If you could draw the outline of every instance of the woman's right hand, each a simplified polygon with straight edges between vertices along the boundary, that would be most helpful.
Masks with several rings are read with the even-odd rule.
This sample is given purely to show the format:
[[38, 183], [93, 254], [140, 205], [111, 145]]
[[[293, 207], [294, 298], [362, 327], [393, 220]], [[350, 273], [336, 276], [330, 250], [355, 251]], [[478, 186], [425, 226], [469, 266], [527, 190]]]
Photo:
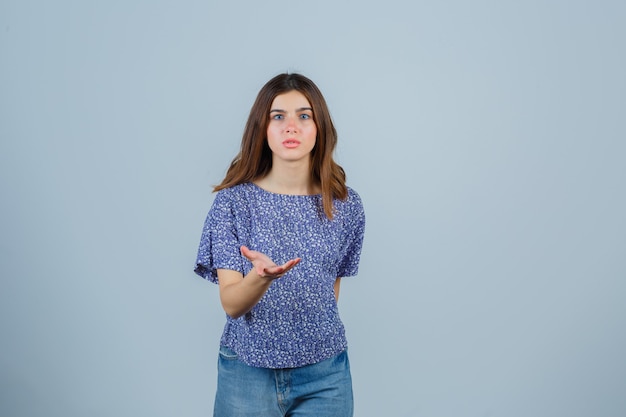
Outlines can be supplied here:
[[245, 246], [241, 246], [240, 249], [241, 253], [252, 263], [255, 270], [258, 275], [267, 279], [273, 280], [281, 277], [300, 262], [301, 258], [292, 259], [281, 265], [277, 265], [266, 255], [260, 252], [252, 250]]

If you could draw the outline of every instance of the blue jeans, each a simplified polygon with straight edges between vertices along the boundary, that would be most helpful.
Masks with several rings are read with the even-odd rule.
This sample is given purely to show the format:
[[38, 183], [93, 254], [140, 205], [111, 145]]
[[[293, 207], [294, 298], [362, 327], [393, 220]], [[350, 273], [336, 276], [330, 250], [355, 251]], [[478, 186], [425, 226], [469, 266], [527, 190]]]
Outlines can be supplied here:
[[240, 361], [232, 350], [222, 346], [219, 353], [217, 390], [213, 417], [353, 417], [353, 402], [352, 383], [348, 358], [346, 350], [334, 357], [318, 363], [297, 368], [279, 369], [271, 369], [251, 367]]

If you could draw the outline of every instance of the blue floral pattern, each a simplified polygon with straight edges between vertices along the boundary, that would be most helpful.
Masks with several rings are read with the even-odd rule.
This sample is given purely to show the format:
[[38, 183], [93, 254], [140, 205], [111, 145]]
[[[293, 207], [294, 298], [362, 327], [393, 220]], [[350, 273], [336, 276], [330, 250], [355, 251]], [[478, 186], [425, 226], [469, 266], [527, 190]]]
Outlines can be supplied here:
[[251, 263], [241, 255], [239, 247], [243, 245], [266, 254], [278, 265], [299, 256], [303, 260], [284, 276], [274, 281], [259, 303], [247, 314], [237, 319], [228, 317], [220, 343], [235, 351], [241, 360], [251, 366], [270, 368], [291, 368], [319, 362], [338, 354], [347, 347], [344, 327], [338, 313], [333, 287], [336, 277], [356, 276], [364, 237], [365, 217], [362, 203], [358, 194], [348, 187], [348, 199], [334, 201], [334, 216], [332, 220], [327, 218], [322, 209], [321, 195], [288, 195], [271, 193], [249, 182], [219, 191], [207, 216], [200, 241], [195, 272], [209, 281], [217, 283], [217, 269], [232, 269], [246, 275], [252, 267]]

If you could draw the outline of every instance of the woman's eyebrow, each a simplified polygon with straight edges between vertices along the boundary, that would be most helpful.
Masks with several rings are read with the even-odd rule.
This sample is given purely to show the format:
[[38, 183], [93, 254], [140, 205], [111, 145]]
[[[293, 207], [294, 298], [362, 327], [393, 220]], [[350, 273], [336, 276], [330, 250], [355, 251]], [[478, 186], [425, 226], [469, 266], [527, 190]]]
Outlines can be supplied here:
[[[302, 107], [297, 109], [296, 108], [296, 112], [309, 111], [313, 111], [313, 109], [309, 107]], [[281, 113], [286, 113], [286, 111], [281, 109], [274, 109], [270, 110], [270, 113], [276, 112]]]

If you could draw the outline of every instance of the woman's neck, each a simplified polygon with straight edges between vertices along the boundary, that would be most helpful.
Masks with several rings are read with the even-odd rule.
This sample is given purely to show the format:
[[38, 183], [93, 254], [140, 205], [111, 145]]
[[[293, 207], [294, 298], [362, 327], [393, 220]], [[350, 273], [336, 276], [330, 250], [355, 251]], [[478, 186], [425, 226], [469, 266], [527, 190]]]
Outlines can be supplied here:
[[255, 181], [255, 184], [268, 191], [279, 194], [302, 195], [308, 195], [319, 194], [321, 191], [319, 185], [314, 182], [308, 169], [296, 168], [279, 164], [274, 166], [266, 176]]

